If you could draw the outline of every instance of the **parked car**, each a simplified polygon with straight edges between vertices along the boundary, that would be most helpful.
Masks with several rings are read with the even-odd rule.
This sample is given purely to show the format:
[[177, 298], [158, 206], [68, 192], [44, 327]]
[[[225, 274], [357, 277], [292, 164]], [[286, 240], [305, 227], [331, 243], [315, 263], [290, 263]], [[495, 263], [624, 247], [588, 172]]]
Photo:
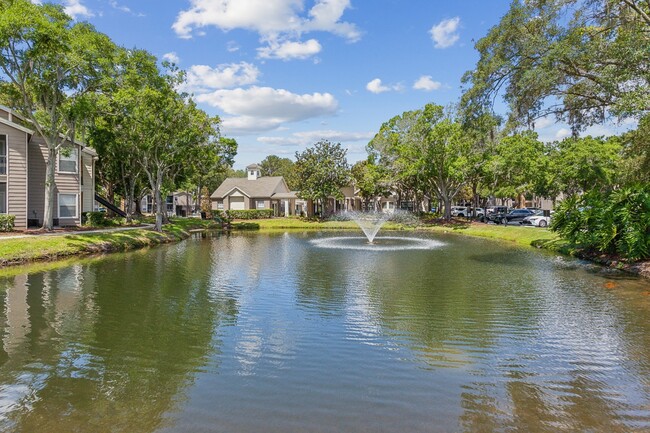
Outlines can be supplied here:
[[523, 219], [522, 224], [525, 225], [530, 225], [540, 227], [546, 227], [550, 224], [551, 216], [545, 216], [543, 210], [538, 210], [532, 215]]
[[465, 217], [470, 215], [469, 212], [469, 208], [464, 206], [452, 206], [451, 209], [451, 215], [454, 217]]
[[497, 217], [493, 220], [498, 224], [500, 223], [506, 225], [510, 223], [514, 223], [515, 222], [521, 224], [526, 217], [533, 216], [534, 212], [528, 209], [514, 209], [508, 213], [504, 215], [505, 214], [493, 214]]
[[484, 221], [487, 222], [492, 222], [496, 224], [499, 224], [503, 218], [508, 213], [510, 209], [506, 206], [494, 206], [487, 208], [487, 212]]

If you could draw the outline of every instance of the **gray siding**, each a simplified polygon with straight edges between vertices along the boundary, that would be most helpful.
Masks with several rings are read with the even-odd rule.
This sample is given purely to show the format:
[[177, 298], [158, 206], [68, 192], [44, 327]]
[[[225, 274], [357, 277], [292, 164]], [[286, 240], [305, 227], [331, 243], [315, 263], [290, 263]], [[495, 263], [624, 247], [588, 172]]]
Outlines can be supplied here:
[[[29, 144], [29, 195], [28, 206], [30, 218], [33, 218], [34, 211], [40, 223], [42, 223], [44, 214], [45, 182], [47, 151], [47, 147], [43, 138], [39, 136], [33, 136]], [[54, 218], [58, 218], [58, 194], [64, 193], [77, 194], [78, 218], [59, 219], [59, 225], [79, 225], [81, 212], [80, 203], [80, 178], [79, 173], [58, 173], [58, 160], [55, 175], [54, 202]]]
[[81, 212], [89, 212], [94, 210], [94, 192], [95, 190], [93, 174], [93, 156], [82, 152], [82, 161], [83, 185], [81, 186], [81, 190], [83, 199]]
[[27, 189], [27, 151], [26, 147], [27, 133], [0, 123], [0, 134], [7, 136], [7, 176], [0, 176], [0, 181], [7, 182], [7, 213], [16, 216], [15, 225], [18, 228], [24, 228], [27, 224], [27, 211], [26, 207]]

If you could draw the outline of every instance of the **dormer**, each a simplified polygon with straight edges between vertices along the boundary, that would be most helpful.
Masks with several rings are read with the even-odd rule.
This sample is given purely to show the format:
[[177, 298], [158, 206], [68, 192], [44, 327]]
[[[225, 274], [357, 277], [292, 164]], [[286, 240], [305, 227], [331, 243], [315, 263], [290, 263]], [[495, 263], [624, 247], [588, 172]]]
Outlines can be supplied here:
[[246, 168], [248, 180], [257, 180], [260, 176], [261, 178], [261, 166], [257, 164], [252, 164], [246, 167]]

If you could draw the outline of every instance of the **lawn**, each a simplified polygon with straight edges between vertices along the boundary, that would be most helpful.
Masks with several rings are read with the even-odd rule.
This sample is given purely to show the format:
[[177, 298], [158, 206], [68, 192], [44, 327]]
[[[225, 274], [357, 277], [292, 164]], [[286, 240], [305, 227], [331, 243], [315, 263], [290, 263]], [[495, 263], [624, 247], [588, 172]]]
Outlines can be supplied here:
[[122, 231], [88, 234], [82, 232], [68, 235], [50, 235], [44, 234], [14, 239], [0, 239], [0, 266], [42, 260], [51, 260], [81, 254], [88, 254], [113, 251], [122, 251], [181, 240], [189, 236], [189, 229], [216, 228], [220, 227], [213, 221], [204, 221], [197, 219], [174, 219], [171, 224], [165, 225], [162, 234], [146, 228]]
[[[557, 235], [549, 230], [535, 227], [515, 226], [507, 226], [479, 223], [470, 223], [463, 221], [447, 224], [424, 224], [416, 226], [410, 226], [391, 222], [387, 222], [381, 230], [403, 230], [451, 233], [487, 238], [503, 241], [514, 242], [520, 245], [529, 246], [541, 241], [552, 241], [557, 239]], [[233, 229], [257, 229], [265, 231], [282, 230], [360, 230], [354, 221], [328, 221], [324, 222], [310, 221], [294, 218], [274, 218], [270, 219], [249, 220], [233, 223]]]

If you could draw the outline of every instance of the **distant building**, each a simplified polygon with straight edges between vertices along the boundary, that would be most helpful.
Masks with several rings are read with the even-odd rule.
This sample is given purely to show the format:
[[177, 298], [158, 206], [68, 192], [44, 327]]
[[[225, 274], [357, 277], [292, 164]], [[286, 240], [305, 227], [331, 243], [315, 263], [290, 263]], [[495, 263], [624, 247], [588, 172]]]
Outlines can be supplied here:
[[294, 215], [304, 213], [305, 202], [299, 199], [296, 192], [291, 192], [282, 176], [269, 177], [261, 176], [261, 167], [257, 164], [246, 166], [247, 178], [227, 178], [222, 183], [211, 195], [212, 205], [212, 210], [238, 210], [261, 209], [273, 209], [275, 215]]

